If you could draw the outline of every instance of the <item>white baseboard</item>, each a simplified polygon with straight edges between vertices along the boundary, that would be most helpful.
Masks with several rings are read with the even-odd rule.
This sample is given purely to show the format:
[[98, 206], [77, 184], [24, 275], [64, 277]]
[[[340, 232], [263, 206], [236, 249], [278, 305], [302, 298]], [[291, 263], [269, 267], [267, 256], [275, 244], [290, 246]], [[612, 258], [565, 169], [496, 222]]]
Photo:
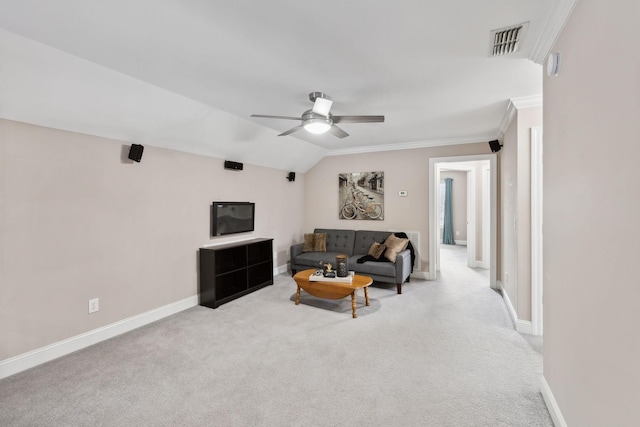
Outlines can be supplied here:
[[5, 360], [0, 361], [0, 379], [1, 379], [63, 356], [140, 327], [198, 305], [199, 301], [198, 294], [184, 299], [114, 323], [93, 330], [76, 336]]
[[457, 245], [467, 246], [467, 240], [455, 240], [454, 238], [454, 243]]
[[511, 302], [502, 282], [498, 280], [497, 285], [498, 283], [498, 288], [502, 294], [503, 300], [505, 303], [506, 307], [515, 327], [517, 320], [517, 315], [515, 310]]
[[283, 274], [288, 272], [288, 265], [289, 265], [288, 263], [280, 266], [276, 266], [274, 269], [274, 276], [278, 275], [279, 274]]
[[415, 271], [411, 273], [410, 277], [413, 278], [425, 280], [431, 280], [429, 275], [428, 272], [416, 271]]
[[551, 390], [543, 375], [541, 383], [541, 393], [551, 417], [554, 423], [555, 427], [568, 427], [563, 417], [559, 407]]
[[532, 334], [532, 321], [521, 320], [517, 318], [517, 314], [507, 294], [501, 281], [498, 281], [498, 287], [503, 297], [506, 306], [512, 320], [515, 328], [517, 332], [525, 334]]
[[532, 335], [533, 330], [532, 329], [532, 322], [518, 319], [516, 322], [516, 329], [518, 333]]

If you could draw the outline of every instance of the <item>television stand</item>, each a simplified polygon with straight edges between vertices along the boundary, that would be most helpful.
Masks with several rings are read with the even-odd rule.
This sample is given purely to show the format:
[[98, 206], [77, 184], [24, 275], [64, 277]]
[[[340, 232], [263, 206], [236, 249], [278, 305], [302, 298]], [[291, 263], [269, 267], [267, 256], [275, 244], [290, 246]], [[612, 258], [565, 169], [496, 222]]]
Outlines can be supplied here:
[[249, 240], [209, 247], [199, 248], [199, 271], [200, 275], [199, 300], [200, 305], [212, 308], [216, 308], [220, 305], [233, 300], [264, 287], [273, 284], [273, 256], [272, 245], [273, 239], [258, 238]]

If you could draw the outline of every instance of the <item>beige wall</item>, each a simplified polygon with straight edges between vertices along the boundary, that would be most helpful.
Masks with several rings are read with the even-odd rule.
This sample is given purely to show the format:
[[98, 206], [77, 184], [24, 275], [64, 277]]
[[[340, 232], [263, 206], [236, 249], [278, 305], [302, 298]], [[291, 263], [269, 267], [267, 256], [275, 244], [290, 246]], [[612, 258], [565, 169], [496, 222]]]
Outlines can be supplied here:
[[500, 256], [500, 278], [519, 320], [531, 321], [531, 127], [542, 126], [542, 107], [518, 108], [514, 119], [505, 133], [503, 148], [500, 152], [501, 219], [500, 224], [501, 247]]
[[[298, 174], [294, 183], [287, 182], [284, 171], [246, 165], [242, 172], [223, 170], [223, 160], [146, 146], [141, 163], [134, 163], [126, 159], [130, 143], [0, 120], [0, 338], [0, 361], [197, 294], [197, 249], [203, 245], [246, 237], [273, 237], [278, 265], [286, 265], [288, 248], [302, 233], [304, 175]], [[210, 238], [210, 207], [213, 200], [250, 201], [256, 202], [256, 232], [221, 238]], [[88, 315], [89, 298], [100, 298], [100, 312]]]
[[562, 53], [562, 67], [559, 76], [544, 78], [544, 376], [568, 425], [584, 427], [607, 426], [628, 427], [640, 425], [640, 333], [640, 289], [637, 264], [640, 227], [638, 220], [640, 210], [638, 160], [640, 156], [638, 125], [640, 114], [640, 58], [638, 47], [637, 25], [640, 18], [640, 3], [636, 1], [605, 2], [598, 0], [580, 0], [553, 49]]
[[[305, 175], [305, 215], [303, 226], [307, 232], [317, 227], [330, 228], [407, 231], [416, 231], [421, 233], [421, 242], [418, 252], [422, 272], [428, 271], [428, 231], [429, 158], [433, 158], [491, 153], [488, 144], [482, 143], [360, 154], [347, 155], [324, 158]], [[365, 171], [383, 171], [385, 175], [385, 209], [383, 221], [365, 220], [338, 220], [338, 174], [348, 172], [363, 172]], [[408, 197], [398, 197], [399, 190], [408, 190]]]
[[[467, 241], [467, 172], [461, 171], [442, 171], [440, 175], [440, 179], [443, 180], [446, 178], [452, 178], [452, 218], [454, 234], [454, 239], [458, 244], [458, 241]], [[476, 172], [468, 172], [472, 174]]]

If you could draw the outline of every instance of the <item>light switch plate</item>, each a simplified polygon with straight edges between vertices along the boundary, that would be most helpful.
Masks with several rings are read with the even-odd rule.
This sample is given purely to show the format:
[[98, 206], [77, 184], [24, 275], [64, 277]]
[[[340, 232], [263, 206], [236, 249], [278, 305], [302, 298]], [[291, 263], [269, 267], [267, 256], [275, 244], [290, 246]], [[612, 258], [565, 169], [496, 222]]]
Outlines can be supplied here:
[[99, 311], [99, 298], [97, 298], [89, 300], [89, 314]]

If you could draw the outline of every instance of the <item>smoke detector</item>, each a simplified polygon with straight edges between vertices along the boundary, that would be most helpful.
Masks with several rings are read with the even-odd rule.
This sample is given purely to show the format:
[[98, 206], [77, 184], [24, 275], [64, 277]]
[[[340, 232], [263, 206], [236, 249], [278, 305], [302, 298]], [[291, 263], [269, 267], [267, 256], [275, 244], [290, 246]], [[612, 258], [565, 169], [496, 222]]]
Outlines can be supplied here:
[[519, 49], [529, 23], [527, 22], [520, 24], [511, 26], [491, 31], [490, 36], [490, 49], [489, 56], [494, 57], [508, 55], [517, 52]]

